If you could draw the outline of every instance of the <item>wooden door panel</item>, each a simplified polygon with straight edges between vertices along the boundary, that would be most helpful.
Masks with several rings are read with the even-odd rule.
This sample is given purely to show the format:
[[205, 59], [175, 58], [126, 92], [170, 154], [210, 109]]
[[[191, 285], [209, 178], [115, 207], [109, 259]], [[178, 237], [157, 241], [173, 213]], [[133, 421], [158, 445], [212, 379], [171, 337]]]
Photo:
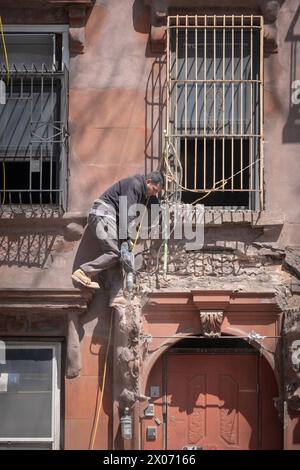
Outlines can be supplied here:
[[242, 449], [257, 448], [258, 425], [257, 368], [257, 357], [253, 355], [246, 356], [214, 355], [194, 355], [169, 355], [167, 366], [167, 394], [168, 404], [167, 427], [167, 443], [168, 449], [180, 449], [186, 446], [196, 446], [206, 449]]

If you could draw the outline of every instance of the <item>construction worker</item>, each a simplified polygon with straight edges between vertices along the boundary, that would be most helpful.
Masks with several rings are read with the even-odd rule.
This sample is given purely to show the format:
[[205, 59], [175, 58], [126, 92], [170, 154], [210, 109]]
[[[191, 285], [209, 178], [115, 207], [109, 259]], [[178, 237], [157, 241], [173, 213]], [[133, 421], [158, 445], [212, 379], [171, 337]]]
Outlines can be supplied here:
[[[96, 289], [100, 288], [99, 283], [91, 279], [101, 272], [110, 268], [114, 268], [119, 263], [120, 257], [120, 248], [121, 242], [127, 239], [129, 246], [132, 245], [128, 231], [132, 221], [136, 216], [133, 217], [128, 215], [128, 211], [133, 205], [138, 204], [146, 205], [150, 198], [155, 197], [163, 189], [164, 179], [163, 174], [157, 170], [146, 175], [137, 175], [123, 179], [108, 188], [99, 198], [95, 200], [88, 216], [88, 224], [93, 234], [95, 234], [100, 245], [101, 252], [100, 256], [90, 261], [83, 264], [73, 272], [72, 277], [73, 281], [85, 287]], [[117, 291], [114, 293], [113, 298], [123, 296], [118, 285]], [[126, 199], [127, 205], [123, 206], [124, 198]]]

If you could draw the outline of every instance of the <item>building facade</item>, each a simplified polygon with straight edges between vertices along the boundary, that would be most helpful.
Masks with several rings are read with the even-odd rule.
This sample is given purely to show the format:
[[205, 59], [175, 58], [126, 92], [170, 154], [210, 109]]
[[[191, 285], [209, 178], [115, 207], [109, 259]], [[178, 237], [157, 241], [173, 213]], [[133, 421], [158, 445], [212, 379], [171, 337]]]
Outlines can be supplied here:
[[[300, 296], [299, 123], [299, 71], [300, 9], [298, 0], [223, 0], [44, 0], [18, 1], [0, 0], [2, 25], [0, 130], [1, 262], [0, 308], [0, 448], [97, 449], [300, 449]], [[203, 204], [204, 242], [198, 247], [171, 232], [170, 239], [143, 240], [136, 249], [136, 293], [129, 307], [109, 307], [109, 278], [103, 278], [106, 288], [98, 292], [73, 287], [70, 273], [97, 251], [97, 244], [86, 227], [86, 215], [93, 200], [113, 183], [126, 176], [151, 171], [161, 167], [167, 176], [166, 191], [172, 228], [175, 210]]]

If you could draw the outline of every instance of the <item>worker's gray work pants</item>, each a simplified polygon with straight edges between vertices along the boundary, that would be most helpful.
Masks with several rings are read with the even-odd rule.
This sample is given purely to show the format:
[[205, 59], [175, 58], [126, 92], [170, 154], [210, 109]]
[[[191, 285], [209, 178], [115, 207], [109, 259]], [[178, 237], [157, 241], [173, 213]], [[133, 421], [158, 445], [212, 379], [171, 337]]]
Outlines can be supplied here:
[[80, 267], [87, 275], [93, 276], [116, 265], [119, 262], [120, 256], [119, 244], [117, 236], [117, 226], [115, 218], [110, 215], [99, 216], [94, 214], [89, 214], [88, 219], [88, 224], [93, 234], [96, 236], [100, 246], [101, 255], [95, 259], [81, 265]]

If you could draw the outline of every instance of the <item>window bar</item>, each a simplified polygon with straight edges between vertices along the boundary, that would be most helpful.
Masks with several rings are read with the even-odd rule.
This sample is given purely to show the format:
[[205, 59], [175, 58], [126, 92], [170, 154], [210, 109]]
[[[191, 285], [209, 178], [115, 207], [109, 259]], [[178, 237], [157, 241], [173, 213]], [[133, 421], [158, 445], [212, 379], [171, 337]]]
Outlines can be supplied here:
[[[166, 114], [167, 118], [166, 127], [166, 137], [168, 138], [170, 134], [170, 109], [172, 109], [171, 96], [170, 88], [172, 85], [171, 77], [170, 56], [170, 18], [168, 18], [167, 39], [167, 52], [166, 56], [167, 66], [167, 72], [166, 103]], [[165, 188], [168, 192], [168, 182], [166, 177], [165, 186]], [[167, 141], [163, 142], [163, 148], [165, 148], [166, 142]], [[168, 153], [164, 156], [168, 161]], [[165, 166], [165, 162], [163, 162], [163, 166]], [[167, 153], [168, 152], [168, 148], [166, 148]]]
[[188, 185], [187, 180], [188, 182], [187, 176], [188, 172], [187, 159], [187, 137], [184, 137], [184, 152], [185, 168], [185, 172], [184, 170], [185, 176], [185, 181], [184, 185], [187, 189]]
[[34, 85], [33, 80], [34, 82], [34, 77], [35, 76], [31, 75], [30, 86], [30, 108], [31, 124], [30, 122], [31, 128], [31, 137], [30, 135], [31, 140], [30, 145], [30, 149], [29, 176], [29, 203], [32, 207], [32, 174], [31, 170], [32, 166], [32, 156], [33, 158], [32, 151], [32, 144], [33, 134], [32, 136], [33, 128], [33, 93]]
[[260, 208], [262, 211], [263, 205], [263, 157], [264, 159], [263, 150], [263, 94], [263, 82], [264, 78], [263, 59], [263, 42], [264, 38], [263, 35], [264, 33], [263, 28], [263, 24], [262, 20], [263, 18], [261, 15], [260, 19], [260, 23], [261, 27], [260, 32], [260, 65], [259, 76], [260, 98], [260, 117], [259, 115], [260, 121], [260, 179], [259, 183], [260, 199]]
[[29, 173], [29, 203], [32, 207], [32, 174], [31, 170], [32, 160], [32, 142], [30, 142], [30, 159], [29, 166], [30, 164]]
[[[171, 63], [172, 57], [171, 53], [172, 49], [171, 44], [172, 39], [172, 35], [170, 27], [172, 19], [168, 17], [167, 39], [168, 37], [167, 48], [167, 90], [166, 88], [167, 96], [167, 104], [166, 102], [167, 110], [166, 108], [167, 114], [167, 122], [166, 137], [167, 139], [164, 145], [166, 145], [166, 154], [164, 157], [170, 165], [170, 158], [169, 160], [170, 150], [168, 144], [168, 138], [169, 140], [172, 133], [171, 125], [173, 108], [172, 84]], [[166, 179], [165, 185], [167, 191], [171, 191], [171, 188], [174, 183], [171, 180], [170, 182]], [[174, 122], [176, 122], [176, 103], [174, 109]], [[175, 87], [175, 93], [177, 97], [177, 88], [176, 81], [174, 81]], [[177, 34], [177, 28], [175, 32]], [[173, 62], [172, 65], [173, 68]]]
[[[241, 108], [240, 121], [240, 131], [241, 135], [244, 134], [243, 123], [243, 80], [244, 76], [243, 72], [244, 62], [244, 53], [243, 49], [244, 45], [244, 31], [245, 30], [241, 29], [241, 52], [240, 69], [241, 84], [240, 82], [241, 90], [240, 95], [241, 101], [241, 105], [240, 110]], [[241, 137], [240, 140], [240, 189], [243, 190], [243, 137]], [[244, 18], [242, 15], [241, 20], [241, 25], [244, 26]]]
[[[197, 189], [197, 176], [198, 168], [197, 170], [198, 156], [198, 141], [197, 137], [198, 131], [198, 82], [197, 84], [198, 76], [198, 30], [199, 29], [195, 28], [195, 78], [196, 76], [195, 93], [196, 94], [195, 99], [195, 147], [194, 145], [195, 151], [195, 157], [194, 155], [195, 160], [194, 165], [195, 165], [194, 170], [194, 189]], [[195, 16], [195, 26], [199, 25], [198, 24], [198, 18], [196, 14]]]
[[[53, 175], [52, 175], [53, 155], [53, 146], [54, 146], [53, 142], [50, 142], [50, 154], [49, 183], [49, 187], [50, 191], [49, 196], [50, 196], [49, 201], [51, 205], [53, 203], [52, 196], [52, 188], [53, 190], [52, 179]], [[52, 123], [51, 121], [52, 126], [54, 126], [55, 122], [54, 107], [54, 85], [53, 80], [54, 82], [53, 74], [51, 77], [51, 103]], [[55, 131], [54, 127], [52, 127], [52, 132], [55, 133]], [[62, 134], [60, 137], [61, 141], [62, 139]], [[60, 130], [63, 131], [63, 129]]]
[[[151, 72], [151, 101], [152, 105], [150, 109], [151, 109], [151, 119], [150, 128], [153, 129], [154, 129], [154, 88], [155, 90], [154, 83], [154, 69], [152, 74]], [[153, 159], [154, 152], [153, 154], [153, 138], [151, 138], [150, 141], [150, 154]], [[152, 165], [151, 168], [152, 170]]]
[[[223, 123], [222, 129], [223, 135], [224, 137], [225, 131], [225, 78], [225, 64], [226, 60], [225, 41], [226, 37], [225, 36], [225, 26], [223, 29], [223, 36], [222, 63], [223, 66], [222, 71], [222, 76], [223, 80], [222, 89], [222, 125]], [[223, 136], [222, 141], [222, 170], [223, 190], [224, 190], [225, 168], [225, 140]], [[223, 26], [227, 25], [226, 24], [226, 18], [224, 14], [223, 19]]]
[[194, 148], [195, 146], [194, 159], [194, 189], [197, 189], [197, 174], [198, 170], [197, 166], [198, 154], [198, 141], [197, 136], [194, 141], [195, 143]]
[[204, 81], [204, 127], [203, 131], [204, 131], [203, 153], [203, 190], [206, 191], [206, 134], [207, 136], [206, 122], [207, 104], [206, 100], [207, 86], [206, 82], [207, 78], [207, 63], [206, 59], [207, 37], [207, 17], [205, 14], [204, 25]]
[[[216, 23], [216, 15], [214, 15], [213, 20], [213, 78], [214, 82], [213, 83], [213, 131], [215, 135], [216, 133], [216, 80], [216, 27], [215, 29]], [[213, 187], [215, 187], [216, 178], [215, 177], [216, 161], [215, 163], [216, 153], [215, 151], [216, 147], [216, 137], [213, 137]]]
[[[235, 63], [234, 56], [234, 29], [232, 29], [232, 49], [231, 72], [232, 77], [231, 90], [232, 94], [231, 107], [231, 134], [234, 134], [235, 132], [234, 117], [234, 104], [235, 106], [234, 99], [234, 61]], [[234, 24], [234, 15], [232, 15], [232, 27]]]
[[[179, 42], [178, 31], [179, 31], [178, 27], [179, 23], [179, 18], [177, 14], [176, 21], [176, 42], [175, 63], [175, 67], [176, 71], [175, 80], [175, 90], [176, 94], [175, 98], [175, 130], [177, 133], [178, 129], [178, 66], [179, 46]], [[178, 177], [177, 172], [178, 171], [177, 167], [177, 163], [174, 163], [176, 171], [176, 181], [178, 181]], [[175, 151], [177, 151], [178, 147], [178, 142], [177, 140], [175, 147]], [[174, 158], [176, 157], [174, 154]]]
[[42, 177], [42, 173], [43, 159], [43, 146], [41, 143], [40, 148], [40, 162], [39, 183], [39, 197], [40, 205], [42, 205], [43, 197]]
[[[185, 60], [184, 58], [185, 66], [185, 80], [189, 79], [188, 78], [187, 72], [188, 58], [188, 27], [187, 29], [188, 23], [188, 15], [186, 15], [185, 20], [185, 27], [186, 25], [185, 32]], [[187, 168], [188, 170], [187, 161], [187, 140], [185, 136], [184, 154], [185, 168], [185, 182], [184, 186], [187, 187], [187, 175], [188, 173]], [[184, 85], [185, 95], [185, 108], [184, 112], [185, 118], [185, 135], [187, 135], [187, 83], [186, 80]]]
[[[250, 32], [250, 79], [251, 81], [249, 85], [250, 87], [250, 133], [252, 136], [253, 132], [253, 81], [252, 83], [253, 77], [253, 15], [251, 15]], [[250, 154], [250, 187], [251, 192], [253, 188], [253, 139], [254, 138], [250, 137], [250, 150], [249, 148]]]
[[235, 189], [234, 188], [234, 156], [234, 139], [232, 136], [231, 141], [231, 176], [232, 174], [231, 181], [231, 190]]
[[[231, 60], [232, 66], [232, 80], [234, 80], [235, 75], [234, 68], [235, 64], [234, 47], [234, 15], [232, 15], [232, 62]], [[231, 143], [231, 167], [232, 171], [231, 186], [232, 191], [234, 188], [234, 140], [232, 136]], [[232, 117], [231, 132], [233, 134], [235, 133], [234, 116], [234, 109], [235, 103], [234, 99], [235, 95], [234, 90], [234, 84], [232, 83], [232, 114], [231, 119]]]

